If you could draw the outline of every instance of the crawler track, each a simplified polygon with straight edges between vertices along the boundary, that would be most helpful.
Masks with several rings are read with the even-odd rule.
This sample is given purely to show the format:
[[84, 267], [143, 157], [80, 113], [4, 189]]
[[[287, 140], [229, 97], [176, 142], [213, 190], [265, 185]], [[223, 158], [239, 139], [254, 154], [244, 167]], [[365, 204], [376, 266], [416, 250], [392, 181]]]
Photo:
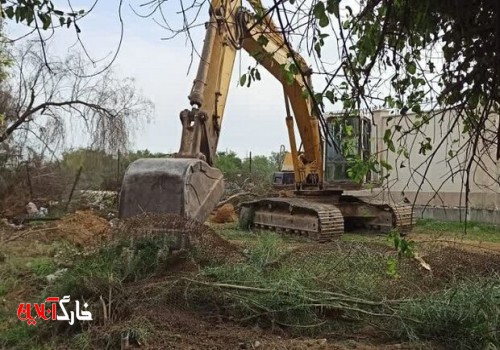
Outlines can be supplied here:
[[333, 198], [302, 198], [298, 197], [284, 198], [267, 198], [243, 203], [241, 207], [240, 218], [255, 228], [269, 229], [281, 233], [294, 235], [305, 236], [318, 242], [327, 242], [337, 238], [344, 232], [344, 228], [368, 230], [378, 232], [386, 232], [395, 229], [404, 234], [410, 232], [415, 222], [415, 217], [411, 206], [404, 204], [389, 204], [369, 199], [350, 196], [339, 196], [340, 200], [336, 204], [327, 202]]
[[304, 236], [319, 242], [326, 242], [338, 237], [344, 232], [344, 220], [341, 212], [335, 205], [319, 203], [299, 198], [270, 198], [244, 203], [242, 206], [243, 211], [248, 210], [252, 212], [253, 220], [253, 226], [257, 228], [270, 229], [279, 232]]
[[[416, 218], [413, 212], [412, 206], [407, 204], [391, 204], [380, 201], [367, 198], [362, 198], [351, 196], [341, 196], [341, 204], [349, 203], [354, 205], [358, 204], [367, 207], [376, 217], [375, 219], [365, 221], [365, 228], [377, 231], [388, 231], [394, 229], [403, 234], [409, 233], [416, 222]], [[387, 223], [380, 222], [385, 220]], [[390, 213], [390, 216], [386, 215]]]

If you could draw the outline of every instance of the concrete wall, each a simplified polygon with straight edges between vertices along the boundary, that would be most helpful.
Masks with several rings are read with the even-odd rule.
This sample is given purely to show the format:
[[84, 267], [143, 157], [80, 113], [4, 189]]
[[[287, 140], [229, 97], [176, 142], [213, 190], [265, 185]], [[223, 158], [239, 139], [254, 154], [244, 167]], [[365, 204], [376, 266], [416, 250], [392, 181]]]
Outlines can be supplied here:
[[[422, 120], [413, 114], [402, 116], [386, 110], [379, 110], [374, 113], [374, 122], [376, 126], [376, 134], [372, 142], [374, 152], [378, 152], [380, 158], [393, 166], [389, 178], [384, 180], [382, 188], [365, 191], [361, 194], [376, 197], [383, 200], [392, 200], [399, 201], [405, 198], [418, 206], [428, 206], [438, 208], [465, 208], [465, 173], [459, 169], [464, 169], [470, 161], [472, 154], [466, 145], [468, 140], [462, 132], [464, 125], [454, 124], [455, 111], [438, 112], [428, 124], [423, 126], [420, 132], [408, 132], [414, 123], [418, 123]], [[469, 203], [470, 215], [477, 219], [494, 216], [491, 221], [500, 222], [500, 162], [496, 161], [496, 145], [489, 147], [479, 142], [482, 150], [481, 165], [474, 162], [471, 168]], [[400, 131], [393, 135], [396, 153], [389, 151], [383, 140], [386, 129], [394, 130], [394, 125], [400, 125]], [[420, 143], [430, 137], [433, 148], [424, 155], [420, 150]], [[498, 129], [499, 115], [492, 115], [488, 120], [488, 128], [493, 131]], [[431, 213], [430, 209], [424, 215], [435, 215], [442, 219], [444, 214], [439, 211]], [[497, 135], [484, 135], [492, 140]], [[399, 143], [405, 148], [398, 153]], [[451, 154], [459, 154], [454, 158], [450, 158]], [[454, 218], [459, 216], [450, 214]], [[442, 146], [436, 151], [438, 145]]]

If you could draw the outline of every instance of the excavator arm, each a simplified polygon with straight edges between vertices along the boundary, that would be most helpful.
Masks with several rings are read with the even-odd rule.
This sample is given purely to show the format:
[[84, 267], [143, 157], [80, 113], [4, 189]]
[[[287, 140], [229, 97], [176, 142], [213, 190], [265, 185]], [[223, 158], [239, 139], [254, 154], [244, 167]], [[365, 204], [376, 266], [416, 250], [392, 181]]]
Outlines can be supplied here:
[[[120, 200], [120, 217], [130, 217], [144, 212], [173, 213], [202, 222], [206, 219], [221, 198], [224, 189], [222, 175], [218, 169], [212, 167], [214, 163], [237, 50], [244, 49], [252, 56], [283, 85], [287, 114], [286, 118], [294, 164], [294, 171], [297, 187], [310, 186], [320, 187], [323, 179], [321, 137], [318, 119], [310, 92], [310, 70], [302, 57], [288, 47], [279, 31], [268, 16], [258, 20], [248, 11], [243, 9], [239, 0], [212, 0], [210, 11], [210, 20], [206, 25], [205, 39], [196, 76], [189, 97], [191, 108], [183, 110], [180, 114], [182, 132], [180, 149], [174, 158], [154, 159], [141, 159], [131, 164], [125, 173]], [[296, 124], [304, 148], [299, 158], [295, 139], [294, 124]], [[254, 8], [262, 6], [255, 0], [249, 2]]]
[[[211, 20], [207, 25], [206, 35], [197, 74], [189, 99], [193, 109], [181, 111], [183, 130], [180, 152], [176, 155], [181, 158], [203, 158], [209, 165], [213, 165], [236, 54], [236, 50], [242, 48], [252, 56], [283, 85], [289, 130], [293, 132], [293, 123], [288, 106], [290, 102], [304, 149], [301, 159], [293, 157], [299, 161], [296, 167], [301, 173], [321, 172], [321, 142], [317, 116], [304, 79], [309, 77], [310, 70], [301, 56], [289, 49], [279, 31], [270, 18], [266, 17], [260, 21], [256, 21], [251, 13], [241, 7], [241, 1], [214, 1], [211, 10]], [[286, 72], [292, 65], [301, 71], [293, 74]], [[298, 177], [297, 182], [305, 182], [305, 176]], [[261, 5], [257, 2], [251, 1], [253, 8]], [[317, 181], [322, 178], [322, 174], [317, 174]], [[290, 132], [291, 138], [294, 138], [294, 133]]]

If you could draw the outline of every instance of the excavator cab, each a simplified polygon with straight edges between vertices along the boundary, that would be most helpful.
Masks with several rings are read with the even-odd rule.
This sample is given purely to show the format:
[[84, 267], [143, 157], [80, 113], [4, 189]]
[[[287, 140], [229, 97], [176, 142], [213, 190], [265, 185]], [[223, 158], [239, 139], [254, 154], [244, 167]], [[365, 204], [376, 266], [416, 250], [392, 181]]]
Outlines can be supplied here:
[[[334, 184], [340, 182], [352, 181], [348, 174], [349, 166], [349, 160], [357, 158], [363, 160], [369, 159], [372, 153], [371, 149], [372, 123], [370, 119], [364, 116], [358, 115], [346, 116], [342, 113], [330, 113], [326, 118], [328, 136], [325, 142], [325, 183]], [[371, 178], [371, 174], [367, 173], [367, 181]]]
[[[325, 185], [333, 185], [340, 183], [352, 182], [352, 179], [348, 176], [349, 164], [349, 158], [361, 157], [361, 159], [368, 159], [371, 154], [371, 142], [372, 124], [370, 119], [360, 115], [346, 117], [344, 113], [331, 113], [326, 117], [328, 135], [323, 141], [324, 163]], [[279, 172], [275, 172], [273, 176], [273, 186], [277, 189], [293, 189], [295, 185], [294, 170], [292, 156], [291, 152], [286, 152]], [[367, 176], [367, 182], [371, 177], [370, 172]]]

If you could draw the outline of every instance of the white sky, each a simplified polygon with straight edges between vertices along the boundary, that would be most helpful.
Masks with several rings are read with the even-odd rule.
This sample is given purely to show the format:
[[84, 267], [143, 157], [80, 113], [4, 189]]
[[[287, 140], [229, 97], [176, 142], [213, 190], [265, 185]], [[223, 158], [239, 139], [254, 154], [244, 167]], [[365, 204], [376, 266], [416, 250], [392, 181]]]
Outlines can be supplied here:
[[[170, 34], [149, 18], [141, 18], [132, 11], [131, 6], [137, 7], [146, 0], [123, 2], [122, 13], [125, 31], [122, 47], [113, 66], [119, 76], [135, 78], [138, 89], [155, 104], [155, 115], [150, 123], [137, 130], [133, 145], [134, 149], [148, 149], [154, 152], [177, 152], [180, 141], [181, 125], [179, 119], [179, 111], [189, 107], [188, 97], [198, 61], [196, 57], [191, 71], [188, 72], [191, 46], [182, 35], [170, 40], [161, 40]], [[229, 94], [219, 145], [219, 151], [234, 150], [241, 156], [246, 156], [250, 150], [254, 154], [269, 154], [273, 151], [277, 151], [283, 143], [288, 149], [288, 138], [284, 119], [285, 111], [283, 102], [282, 89], [277, 81], [261, 68], [262, 80], [249, 88], [237, 86], [240, 72], [245, 73], [247, 67], [253, 63], [246, 52], [241, 52], [241, 65], [239, 56], [236, 60], [232, 87]], [[118, 17], [118, 0], [100, 0], [95, 8], [85, 19], [80, 22], [81, 36], [87, 50], [93, 59], [108, 58], [103, 62], [108, 62], [117, 47], [120, 35], [120, 23]], [[59, 28], [51, 41], [51, 52], [62, 56], [69, 51], [74, 50], [75, 36], [73, 28], [67, 30]], [[199, 27], [192, 32], [195, 44], [200, 50], [203, 42], [204, 28]], [[6, 29], [9, 36], [14, 37], [26, 30], [15, 25], [8, 24]], [[72, 0], [73, 9], [88, 8], [92, 1], [82, 0]], [[172, 24], [180, 23], [181, 16], [174, 13], [172, 17]], [[206, 10], [201, 10], [202, 22], [209, 18]], [[55, 1], [63, 8], [67, 8], [67, 1]], [[172, 4], [178, 6], [179, 0]]]

